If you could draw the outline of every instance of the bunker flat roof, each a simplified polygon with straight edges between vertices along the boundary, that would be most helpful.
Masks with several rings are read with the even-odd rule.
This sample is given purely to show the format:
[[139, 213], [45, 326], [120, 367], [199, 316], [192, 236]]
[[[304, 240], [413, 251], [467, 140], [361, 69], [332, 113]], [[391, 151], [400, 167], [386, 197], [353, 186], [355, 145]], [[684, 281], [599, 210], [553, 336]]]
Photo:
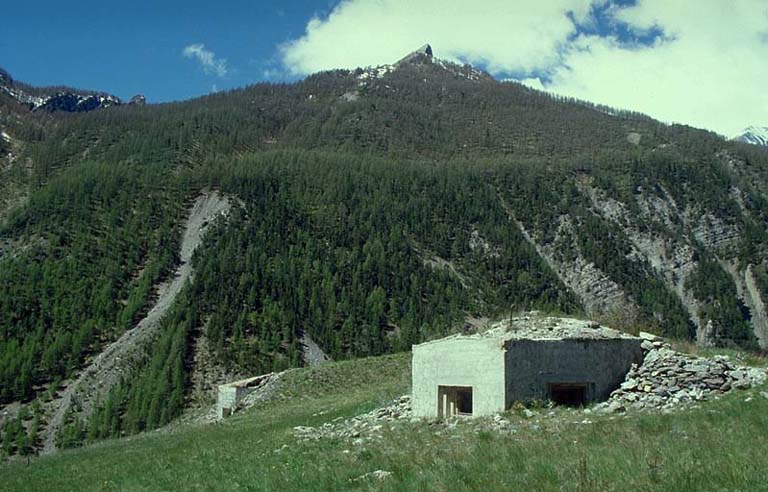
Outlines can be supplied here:
[[419, 345], [433, 344], [451, 340], [468, 339], [466, 340], [496, 339], [502, 342], [514, 340], [598, 340], [621, 339], [638, 339], [638, 337], [603, 326], [593, 321], [587, 320], [530, 314], [514, 317], [489, 323], [479, 332], [472, 334], [458, 334], [431, 341], [425, 342]]

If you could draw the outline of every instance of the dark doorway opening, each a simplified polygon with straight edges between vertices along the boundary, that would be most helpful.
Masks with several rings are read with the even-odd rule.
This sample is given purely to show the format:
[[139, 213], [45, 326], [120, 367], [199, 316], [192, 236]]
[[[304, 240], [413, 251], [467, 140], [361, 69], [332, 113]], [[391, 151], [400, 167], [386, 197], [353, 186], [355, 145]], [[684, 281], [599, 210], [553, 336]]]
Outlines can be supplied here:
[[588, 404], [588, 389], [589, 385], [586, 383], [558, 383], [549, 385], [549, 390], [550, 400], [554, 403], [559, 405], [579, 407]]
[[457, 413], [460, 414], [471, 415], [473, 411], [472, 404], [472, 388], [458, 388], [456, 394], [457, 409]]
[[457, 415], [472, 415], [473, 411], [473, 394], [472, 387], [448, 386], [438, 386], [438, 417], [449, 417]]

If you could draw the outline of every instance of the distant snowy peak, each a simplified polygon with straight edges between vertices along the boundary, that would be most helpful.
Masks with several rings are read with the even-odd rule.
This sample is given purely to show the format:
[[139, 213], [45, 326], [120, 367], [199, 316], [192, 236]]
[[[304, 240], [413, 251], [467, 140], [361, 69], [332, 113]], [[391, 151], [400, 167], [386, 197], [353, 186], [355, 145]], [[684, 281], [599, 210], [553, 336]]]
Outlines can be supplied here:
[[35, 109], [45, 103], [47, 99], [39, 96], [33, 96], [20, 89], [15, 87], [12, 82], [8, 83], [7, 79], [0, 79], [0, 91], [4, 92], [20, 103], [24, 105], [30, 106], [31, 109]]
[[0, 92], [4, 92], [23, 105], [27, 106], [34, 111], [38, 110], [52, 112], [56, 111], [73, 112], [83, 112], [111, 106], [122, 105], [123, 103], [118, 97], [111, 95], [77, 91], [73, 90], [53, 90], [49, 92], [44, 89], [37, 89], [14, 82], [7, 72], [0, 70]]
[[100, 108], [104, 108], [116, 105], [121, 105], [122, 101], [118, 98], [110, 95], [92, 94], [83, 94], [71, 92], [59, 92], [55, 94], [47, 97], [42, 104], [36, 106], [34, 109], [49, 111], [81, 112], [90, 111]]
[[750, 126], [744, 130], [741, 134], [734, 138], [734, 140], [746, 143], [763, 146], [768, 146], [768, 127], [762, 127]]

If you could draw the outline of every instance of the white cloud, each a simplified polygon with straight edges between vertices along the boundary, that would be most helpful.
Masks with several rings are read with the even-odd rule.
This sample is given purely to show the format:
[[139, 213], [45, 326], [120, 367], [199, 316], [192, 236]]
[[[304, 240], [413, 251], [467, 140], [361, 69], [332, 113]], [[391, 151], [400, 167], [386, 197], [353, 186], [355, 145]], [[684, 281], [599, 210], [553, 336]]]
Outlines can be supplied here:
[[217, 58], [215, 53], [205, 48], [205, 44], [199, 43], [197, 44], [192, 44], [185, 47], [182, 52], [183, 56], [187, 58], [196, 59], [200, 64], [206, 74], [214, 74], [220, 77], [225, 77], [228, 72], [227, 59]]
[[768, 124], [768, 36], [768, 7], [765, 0], [638, 0], [634, 6], [612, 5], [607, 12], [614, 24], [622, 23], [641, 36], [656, 28], [665, 34], [650, 46], [630, 45], [611, 35], [579, 34], [579, 28], [596, 26], [590, 8], [607, 4], [605, 0], [381, 0], [344, 0], [325, 18], [312, 18], [303, 36], [281, 46], [282, 61], [289, 73], [304, 74], [331, 68], [349, 68], [390, 63], [428, 41], [438, 57], [482, 65], [496, 75], [522, 74], [527, 85], [608, 105], [644, 112], [664, 121], [679, 122], [714, 130], [729, 136], [750, 124]]
[[588, 17], [591, 0], [540, 0], [534, 1], [486, 0], [344, 0], [325, 19], [314, 18], [309, 21], [304, 36], [282, 46], [282, 61], [293, 74], [305, 74], [324, 69], [345, 68], [390, 63], [427, 42], [438, 48], [440, 57], [450, 59], [460, 59], [486, 65], [493, 71], [533, 70], [546, 67], [557, 61], [560, 45], [576, 28], [565, 12], [572, 12], [574, 17], [582, 20]]
[[[544, 85], [539, 78], [527, 78], [525, 79], [519, 80], [520, 83], [534, 89], [542, 91], [546, 91], [548, 89]], [[514, 80], [513, 78], [509, 80]]]
[[613, 38], [581, 35], [573, 44], [562, 64], [553, 68], [547, 90], [613, 106], [640, 111], [667, 122], [679, 122], [716, 131], [731, 137], [750, 124], [768, 124], [768, 45], [761, 34], [768, 30], [768, 14], [764, 0], [734, 0], [727, 2], [716, 0], [641, 0], [636, 6], [616, 11], [616, 18], [639, 30], [655, 27], [663, 30], [665, 38], [648, 47], [626, 47]]

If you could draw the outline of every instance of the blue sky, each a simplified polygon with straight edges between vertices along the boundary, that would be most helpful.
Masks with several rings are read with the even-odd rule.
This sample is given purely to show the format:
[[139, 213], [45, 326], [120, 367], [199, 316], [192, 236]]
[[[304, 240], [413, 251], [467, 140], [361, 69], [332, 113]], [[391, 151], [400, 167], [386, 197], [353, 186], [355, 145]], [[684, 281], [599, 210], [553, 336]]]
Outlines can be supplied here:
[[[269, 2], [243, 0], [214, 2], [197, 0], [171, 1], [134, 0], [130, 2], [82, 0], [70, 2], [39, 0], [34, 2], [17, 1], [4, 4], [0, 33], [0, 65], [18, 79], [36, 85], [66, 85], [109, 92], [124, 98], [143, 92], [153, 102], [183, 99], [207, 93], [215, 86], [219, 89], [241, 86], [265, 79], [265, 70], [275, 70], [278, 45], [301, 35], [312, 16], [325, 14], [333, 4], [307, 1]], [[206, 74], [194, 60], [181, 56], [187, 45], [201, 44], [226, 61], [226, 75]]]
[[500, 79], [512, 78], [539, 89], [645, 113], [664, 121], [685, 123], [731, 136], [748, 125], [768, 125], [768, 7], [768, 0], [349, 0], [263, 2], [259, 1], [92, 1], [60, 2], [41, 0], [6, 2], [0, 24], [0, 65], [20, 80], [37, 85], [60, 84], [109, 92], [125, 98], [142, 92], [152, 102], [179, 100], [260, 81], [294, 80], [319, 70], [390, 63], [428, 41], [437, 57], [483, 67]]

